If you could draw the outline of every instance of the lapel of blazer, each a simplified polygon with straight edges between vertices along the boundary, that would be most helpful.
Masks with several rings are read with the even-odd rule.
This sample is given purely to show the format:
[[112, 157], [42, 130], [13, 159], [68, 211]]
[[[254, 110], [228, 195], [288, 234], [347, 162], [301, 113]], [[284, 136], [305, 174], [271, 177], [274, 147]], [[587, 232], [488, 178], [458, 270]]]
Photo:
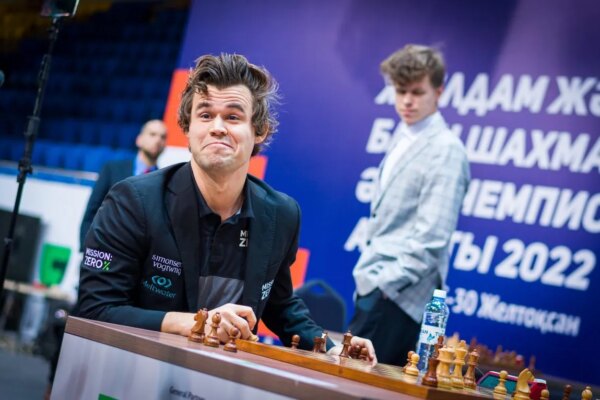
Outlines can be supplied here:
[[373, 197], [373, 201], [371, 203], [371, 210], [373, 210], [379, 202], [379, 200], [384, 190], [380, 184], [383, 167], [389, 157], [391, 149], [393, 149], [400, 138], [400, 134], [395, 133], [391, 143], [388, 148], [378, 167], [376, 180], [374, 182], [375, 188], [375, 192]]
[[185, 283], [187, 302], [190, 311], [195, 312], [197, 308], [198, 295], [199, 269], [200, 258], [199, 249], [200, 242], [198, 220], [198, 207], [191, 167], [189, 163], [174, 174], [168, 185], [168, 191], [165, 199], [166, 207], [174, 234], [176, 243], [181, 256]]
[[244, 288], [242, 298], [242, 304], [252, 307], [256, 313], [260, 301], [262, 292], [261, 288], [265, 281], [266, 274], [274, 239], [276, 221], [275, 220], [275, 206], [267, 197], [267, 193], [261, 188], [249, 179], [248, 180], [253, 210], [255, 217], [250, 223], [249, 236], [249, 245], [246, 260], [246, 266]]
[[[431, 126], [428, 131], [419, 136], [416, 141], [412, 143], [396, 164], [393, 171], [390, 175], [385, 187], [380, 187], [376, 194], [375, 200], [373, 203], [372, 211], [375, 211], [378, 207], [387, 190], [390, 188], [391, 184], [399, 173], [426, 148], [431, 138], [439, 132], [443, 126], [438, 125], [438, 123], [434, 121], [434, 125]], [[380, 172], [383, 165], [383, 161], [380, 167]], [[387, 158], [388, 153], [384, 159]]]

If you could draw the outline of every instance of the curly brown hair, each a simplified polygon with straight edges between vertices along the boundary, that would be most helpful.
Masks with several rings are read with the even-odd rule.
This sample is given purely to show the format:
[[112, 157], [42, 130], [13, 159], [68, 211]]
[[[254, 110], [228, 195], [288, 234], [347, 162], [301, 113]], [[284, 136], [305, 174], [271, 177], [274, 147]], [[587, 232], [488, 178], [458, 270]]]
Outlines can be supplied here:
[[445, 65], [443, 57], [440, 51], [431, 47], [421, 45], [409, 44], [393, 53], [381, 63], [380, 67], [382, 74], [391, 80], [393, 84], [403, 86], [421, 80], [424, 76], [428, 75], [432, 85], [435, 89], [441, 87], [444, 81], [445, 73]]
[[258, 154], [263, 146], [267, 146], [278, 127], [277, 115], [273, 107], [279, 101], [278, 84], [266, 69], [252, 64], [242, 55], [221, 53], [219, 56], [205, 55], [197, 59], [195, 68], [191, 70], [185, 89], [182, 93], [182, 97], [178, 112], [178, 124], [186, 134], [189, 130], [194, 93], [208, 94], [208, 85], [212, 85], [220, 89], [241, 84], [246, 86], [251, 92], [253, 99], [253, 109], [252, 121], [256, 136], [266, 136], [262, 142], [254, 145], [252, 155]]

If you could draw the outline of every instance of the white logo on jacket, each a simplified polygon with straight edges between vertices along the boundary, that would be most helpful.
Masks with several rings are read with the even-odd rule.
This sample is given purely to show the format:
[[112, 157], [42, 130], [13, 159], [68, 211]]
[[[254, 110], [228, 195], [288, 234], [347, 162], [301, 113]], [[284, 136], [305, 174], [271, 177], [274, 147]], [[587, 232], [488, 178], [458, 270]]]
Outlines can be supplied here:
[[261, 301], [264, 300], [268, 297], [272, 287], [274, 280], [271, 280], [271, 281], [262, 285], [262, 292]]
[[240, 242], [239, 247], [248, 247], [248, 230], [240, 230]]

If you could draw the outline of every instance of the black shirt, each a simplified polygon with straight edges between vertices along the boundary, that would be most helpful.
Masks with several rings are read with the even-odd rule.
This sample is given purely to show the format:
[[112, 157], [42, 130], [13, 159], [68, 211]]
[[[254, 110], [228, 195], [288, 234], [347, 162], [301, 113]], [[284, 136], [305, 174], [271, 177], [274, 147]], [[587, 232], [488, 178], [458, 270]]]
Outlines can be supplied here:
[[194, 183], [197, 195], [200, 224], [200, 244], [201, 263], [200, 267], [198, 304], [199, 308], [212, 309], [228, 303], [236, 303], [240, 301], [244, 286], [244, 277], [249, 236], [249, 226], [254, 216], [248, 191], [248, 187], [246, 183], [243, 190], [244, 200], [241, 208], [237, 213], [221, 223], [221, 218], [209, 208], [196, 184]]

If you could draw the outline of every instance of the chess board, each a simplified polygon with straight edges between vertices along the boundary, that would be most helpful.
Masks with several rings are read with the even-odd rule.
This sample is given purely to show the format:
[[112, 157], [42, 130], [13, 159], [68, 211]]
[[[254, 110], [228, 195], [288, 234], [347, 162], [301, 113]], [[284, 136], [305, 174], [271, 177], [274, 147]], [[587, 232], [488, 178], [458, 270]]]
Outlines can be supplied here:
[[488, 399], [492, 397], [474, 390], [444, 390], [421, 385], [421, 376], [415, 377], [403, 373], [401, 367], [383, 364], [372, 365], [367, 361], [342, 357], [302, 350], [270, 345], [238, 339], [236, 343], [238, 350], [269, 358], [340, 377], [425, 399], [439, 400], [482, 399]]

